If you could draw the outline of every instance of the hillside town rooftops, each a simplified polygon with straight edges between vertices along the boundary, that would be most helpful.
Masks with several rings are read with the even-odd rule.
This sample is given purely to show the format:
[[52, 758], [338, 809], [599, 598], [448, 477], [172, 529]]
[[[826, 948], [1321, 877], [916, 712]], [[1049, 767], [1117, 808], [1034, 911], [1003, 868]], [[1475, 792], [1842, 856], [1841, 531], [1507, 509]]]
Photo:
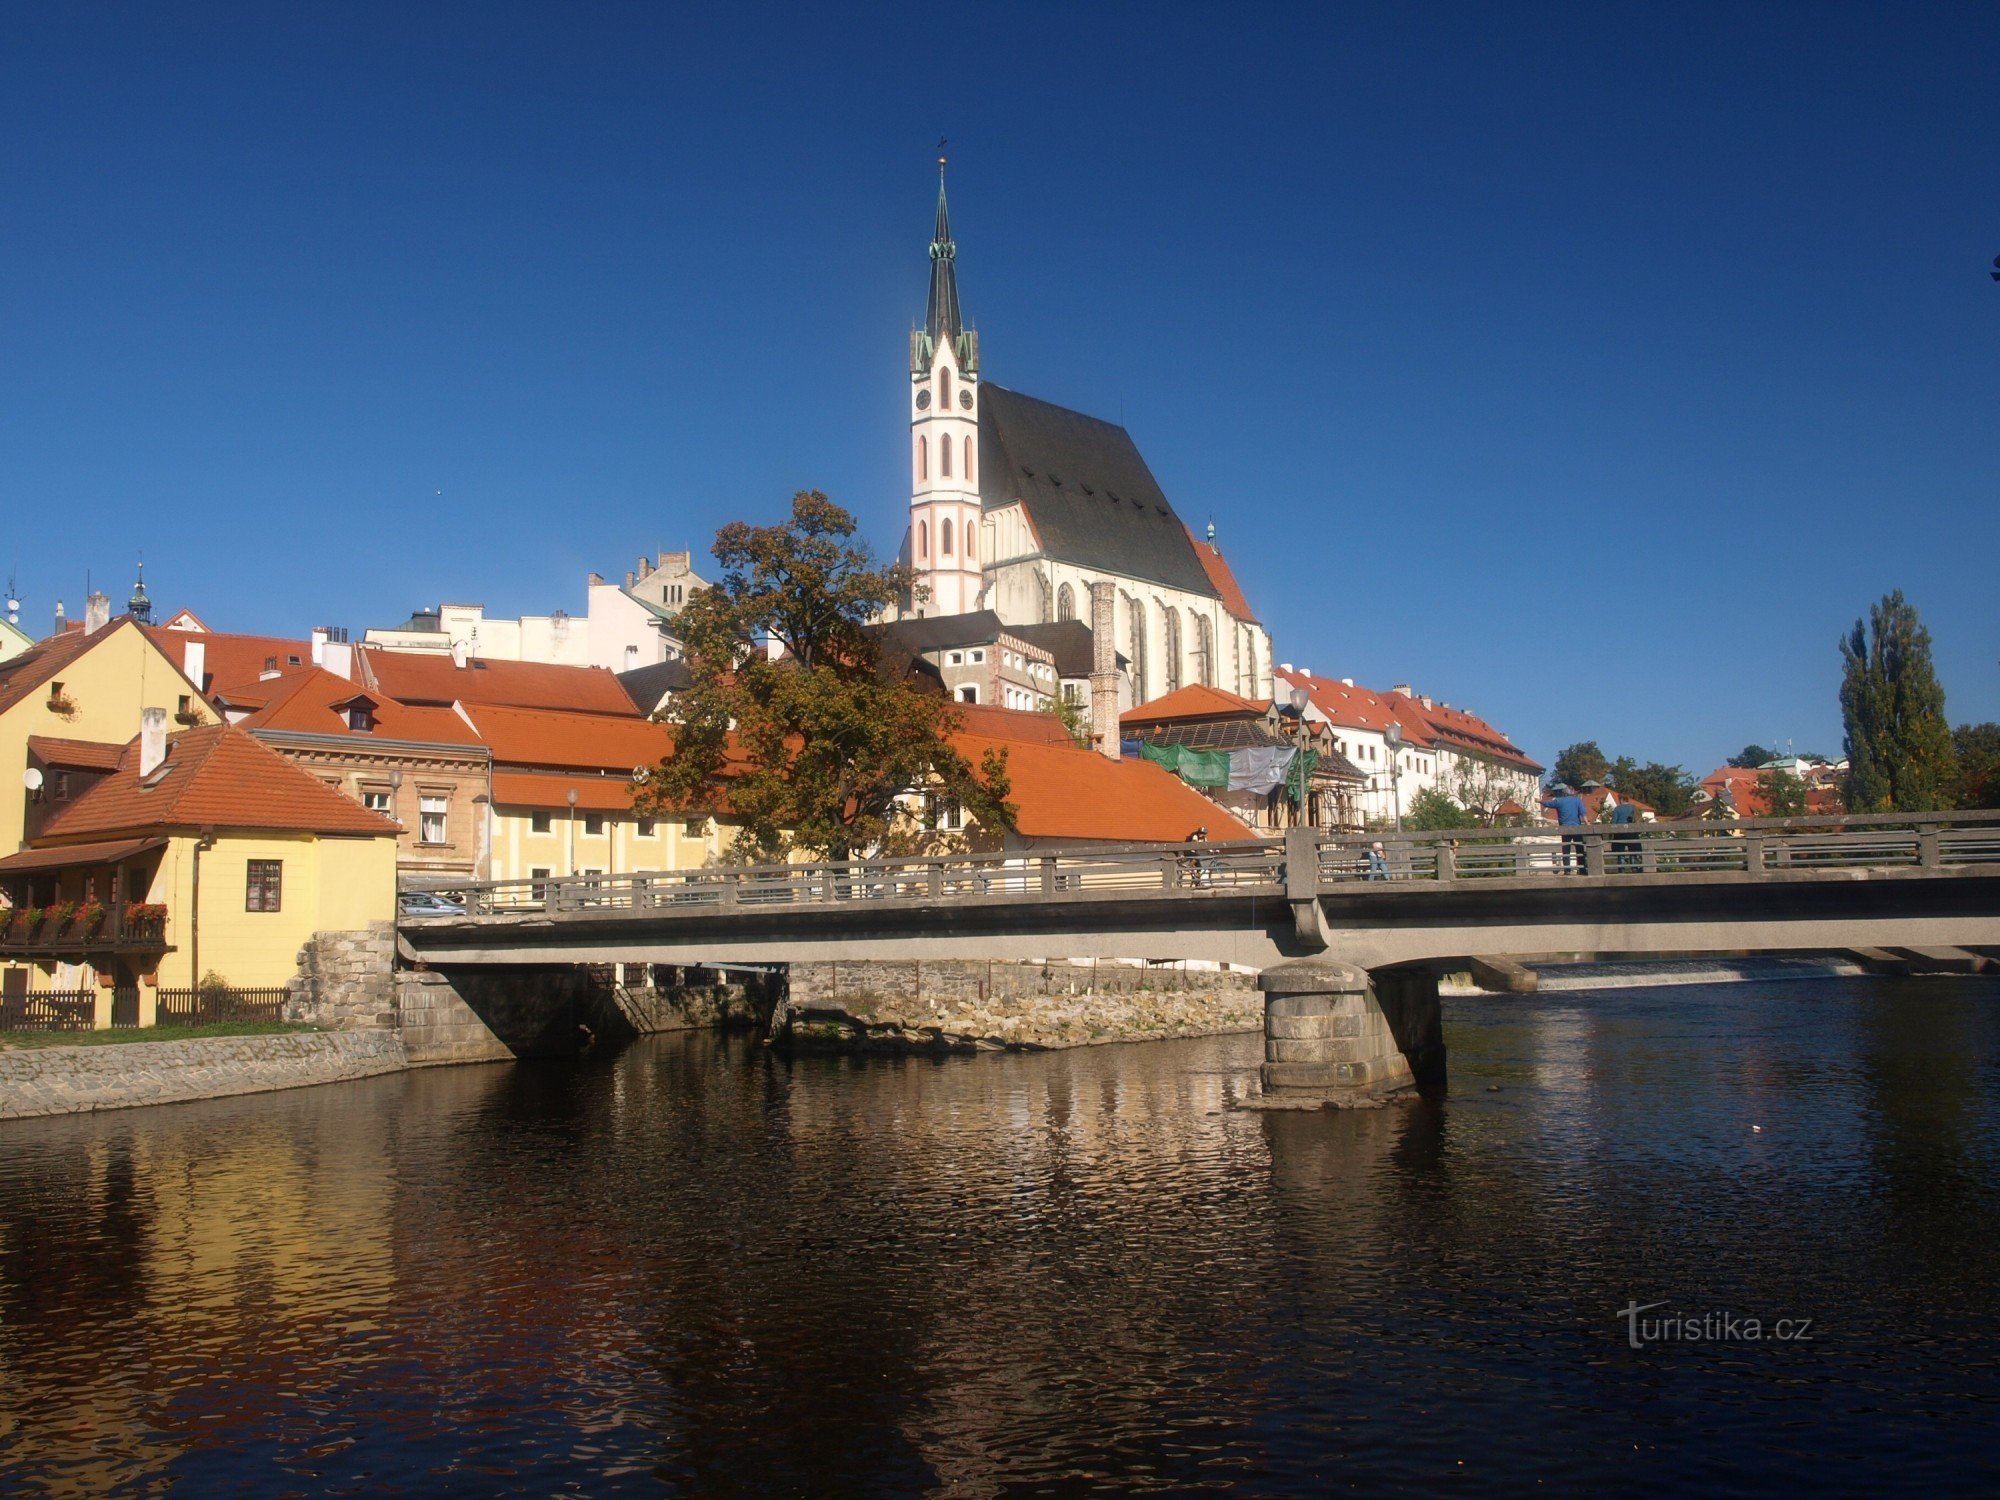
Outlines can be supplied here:
[[[473, 746], [480, 742], [477, 733], [454, 708], [403, 704], [383, 692], [371, 692], [322, 668], [307, 668], [266, 684], [262, 702], [238, 726], [254, 732], [341, 736], [357, 740], [410, 742], [436, 745]], [[228, 695], [230, 706], [245, 706], [240, 696]]]
[[977, 768], [988, 749], [1005, 751], [1010, 800], [1017, 810], [1016, 832], [1026, 838], [1126, 842], [1179, 843], [1198, 827], [1205, 827], [1212, 841], [1239, 841], [1255, 837], [1243, 824], [1160, 766], [1137, 760], [1115, 760], [1067, 742], [1062, 745], [998, 739], [963, 733], [953, 737], [954, 746]]

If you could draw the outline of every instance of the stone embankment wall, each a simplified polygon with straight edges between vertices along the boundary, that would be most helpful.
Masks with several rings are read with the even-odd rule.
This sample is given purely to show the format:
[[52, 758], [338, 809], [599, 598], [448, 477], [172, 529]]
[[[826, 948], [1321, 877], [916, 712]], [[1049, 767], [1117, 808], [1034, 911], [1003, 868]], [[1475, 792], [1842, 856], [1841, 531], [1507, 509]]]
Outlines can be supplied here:
[[1254, 973], [1238, 970], [1054, 963], [885, 961], [792, 964], [788, 994], [773, 1023], [773, 1037], [801, 1046], [895, 1050], [1044, 1049], [1127, 1041], [1164, 1039], [1260, 1030], [1264, 1007]]
[[76, 1113], [235, 1095], [364, 1078], [405, 1068], [406, 1060], [398, 1035], [392, 1030], [343, 1031], [202, 1038], [173, 1042], [0, 1049], [0, 1119]]
[[286, 1019], [336, 1030], [395, 1026], [394, 924], [384, 921], [359, 930], [316, 932], [297, 955], [298, 972], [289, 984]]

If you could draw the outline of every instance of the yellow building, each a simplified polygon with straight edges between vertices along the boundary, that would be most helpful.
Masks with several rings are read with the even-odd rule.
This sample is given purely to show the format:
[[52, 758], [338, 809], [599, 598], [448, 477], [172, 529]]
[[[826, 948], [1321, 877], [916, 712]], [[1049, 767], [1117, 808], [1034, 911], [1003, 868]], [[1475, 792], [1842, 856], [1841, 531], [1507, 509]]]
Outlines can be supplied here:
[[737, 829], [727, 821], [703, 814], [640, 816], [632, 810], [636, 773], [648, 772], [672, 749], [672, 727], [646, 719], [461, 703], [460, 710], [492, 754], [490, 863], [493, 880], [508, 880], [701, 868], [716, 861], [735, 839]]
[[191, 990], [211, 973], [238, 990], [282, 986], [294, 975], [298, 951], [315, 932], [356, 930], [394, 917], [397, 825], [361, 807], [237, 728], [214, 724], [167, 737], [164, 712], [155, 710], [112, 772], [44, 826], [32, 849], [0, 859], [0, 879], [15, 909], [0, 941], [0, 980], [8, 991], [98, 989], [98, 1024], [152, 1024], [160, 990]]
[[31, 807], [47, 808], [49, 798], [36, 796], [45, 788], [24, 789], [22, 776], [30, 767], [28, 740], [34, 737], [122, 746], [140, 732], [144, 710], [157, 707], [189, 724], [216, 722], [196, 687], [130, 618], [121, 617], [90, 632], [80, 627], [53, 636], [0, 663], [0, 854], [11, 854], [24, 844]]

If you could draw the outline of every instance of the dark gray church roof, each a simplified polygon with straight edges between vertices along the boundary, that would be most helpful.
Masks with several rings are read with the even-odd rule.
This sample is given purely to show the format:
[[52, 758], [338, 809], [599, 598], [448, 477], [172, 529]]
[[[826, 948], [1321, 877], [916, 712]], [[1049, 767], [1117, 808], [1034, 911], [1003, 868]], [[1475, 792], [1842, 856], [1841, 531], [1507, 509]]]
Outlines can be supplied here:
[[[1091, 628], [1081, 620], [1071, 620], [1009, 627], [1009, 632], [1021, 640], [1052, 652], [1059, 677], [1072, 679], [1088, 677], [1094, 669], [1094, 643]], [[1128, 664], [1121, 653], [1116, 659], [1121, 668]]]
[[990, 511], [1018, 500], [1025, 505], [1047, 556], [1083, 567], [1143, 579], [1196, 595], [1218, 597], [1187, 532], [1125, 428], [987, 383], [980, 385], [980, 492], [984, 508]]

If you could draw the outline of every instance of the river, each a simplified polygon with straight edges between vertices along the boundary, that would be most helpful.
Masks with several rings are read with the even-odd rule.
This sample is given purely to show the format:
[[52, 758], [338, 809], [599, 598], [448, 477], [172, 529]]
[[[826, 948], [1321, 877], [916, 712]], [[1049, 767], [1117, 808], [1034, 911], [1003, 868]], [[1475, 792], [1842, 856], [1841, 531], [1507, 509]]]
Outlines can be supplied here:
[[585, 1063], [439, 1069], [289, 1093], [0, 1126], [0, 1492], [30, 1494], [1033, 1495], [1479, 1490], [1991, 1490], [2000, 1473], [2000, 985], [1979, 980], [1844, 980], [1448, 998], [1449, 1097], [1390, 1110], [1298, 1115], [1237, 1112], [1260, 1057], [1255, 1036], [936, 1060], [769, 1057], [743, 1038], [664, 1036]]

